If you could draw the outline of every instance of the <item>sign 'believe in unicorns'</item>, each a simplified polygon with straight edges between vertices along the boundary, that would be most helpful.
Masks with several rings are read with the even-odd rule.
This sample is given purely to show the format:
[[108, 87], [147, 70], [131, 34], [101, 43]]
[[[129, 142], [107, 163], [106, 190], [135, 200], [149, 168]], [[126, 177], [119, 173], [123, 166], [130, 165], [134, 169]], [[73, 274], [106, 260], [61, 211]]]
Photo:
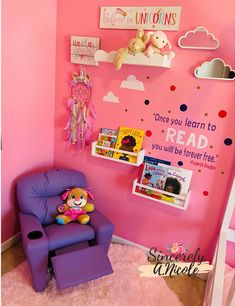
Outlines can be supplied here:
[[153, 7], [101, 7], [100, 16], [100, 28], [126, 29], [135, 29], [140, 28], [148, 30], [162, 30], [177, 31], [179, 27], [179, 23], [181, 10], [181, 7], [175, 6], [155, 6]]

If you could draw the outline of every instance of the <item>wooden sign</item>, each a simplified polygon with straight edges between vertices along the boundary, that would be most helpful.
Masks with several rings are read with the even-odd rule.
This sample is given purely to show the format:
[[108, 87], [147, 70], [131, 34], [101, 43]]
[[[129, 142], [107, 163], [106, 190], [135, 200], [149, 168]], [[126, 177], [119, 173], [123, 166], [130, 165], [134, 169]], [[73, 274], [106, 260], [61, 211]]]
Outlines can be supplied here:
[[71, 37], [71, 58], [70, 56], [71, 63], [79, 64], [94, 65], [98, 65], [98, 63], [94, 58], [95, 50], [96, 52], [99, 48], [99, 38], [92, 37], [72, 36]]
[[177, 6], [153, 6], [149, 7], [101, 7], [100, 14], [100, 28], [125, 29], [135, 29], [140, 28], [148, 30], [156, 30], [173, 31], [177, 31], [179, 27], [180, 16], [181, 12], [181, 7]]

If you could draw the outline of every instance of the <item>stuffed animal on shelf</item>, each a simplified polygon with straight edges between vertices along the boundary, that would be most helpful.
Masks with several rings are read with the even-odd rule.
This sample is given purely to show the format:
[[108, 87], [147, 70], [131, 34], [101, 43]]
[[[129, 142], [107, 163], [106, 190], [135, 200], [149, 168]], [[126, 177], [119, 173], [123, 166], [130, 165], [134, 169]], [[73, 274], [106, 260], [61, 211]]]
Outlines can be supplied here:
[[169, 59], [173, 59], [175, 56], [175, 52], [169, 50], [172, 48], [170, 43], [165, 33], [161, 31], [157, 31], [155, 32], [148, 32], [152, 34], [150, 38], [151, 43], [145, 52], [145, 55], [149, 57], [153, 54], [156, 53], [158, 53], [164, 56], [165, 55], [167, 55]]
[[66, 200], [66, 203], [59, 205], [57, 209], [60, 214], [56, 217], [56, 220], [58, 224], [66, 224], [72, 221], [76, 221], [82, 224], [86, 224], [90, 221], [90, 216], [86, 213], [94, 211], [94, 205], [90, 203], [87, 202], [87, 201], [89, 197], [92, 201], [94, 199], [90, 192], [81, 188], [72, 188], [74, 189], [69, 189], [64, 192], [62, 196], [61, 195], [62, 200]]
[[136, 37], [131, 39], [128, 44], [128, 47], [126, 48], [121, 48], [118, 50], [117, 51], [114, 57], [114, 61], [113, 62], [116, 70], [120, 70], [124, 61], [125, 58], [128, 54], [135, 55], [140, 52], [144, 52], [145, 48], [146, 48], [146, 44], [149, 40], [151, 33], [149, 32], [146, 34], [145, 35], [143, 29], [138, 29], [136, 35]]

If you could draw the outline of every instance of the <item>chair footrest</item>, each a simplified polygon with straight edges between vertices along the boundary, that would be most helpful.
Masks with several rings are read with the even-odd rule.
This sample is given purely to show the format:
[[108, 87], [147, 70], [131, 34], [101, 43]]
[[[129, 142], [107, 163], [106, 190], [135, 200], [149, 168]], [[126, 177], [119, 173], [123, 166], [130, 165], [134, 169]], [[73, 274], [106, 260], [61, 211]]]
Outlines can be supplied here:
[[57, 256], [51, 257], [54, 272], [57, 284], [59, 290], [65, 289], [65, 288], [86, 282], [112, 273], [113, 271], [108, 257], [105, 251], [102, 246], [94, 246], [84, 249], [75, 251]]

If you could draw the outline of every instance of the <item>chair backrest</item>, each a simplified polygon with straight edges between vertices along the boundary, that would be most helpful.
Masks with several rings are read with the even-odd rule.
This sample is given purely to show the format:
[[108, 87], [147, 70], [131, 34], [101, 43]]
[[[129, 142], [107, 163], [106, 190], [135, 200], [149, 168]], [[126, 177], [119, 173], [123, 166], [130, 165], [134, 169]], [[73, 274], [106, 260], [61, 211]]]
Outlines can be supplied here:
[[40, 221], [42, 225], [50, 224], [55, 222], [55, 217], [58, 213], [57, 210], [57, 206], [63, 202], [59, 196], [68, 188], [79, 187], [83, 188], [87, 188], [87, 184], [86, 179], [84, 174], [78, 171], [70, 169], [53, 169], [45, 172], [32, 174], [26, 176], [18, 180], [16, 184], [16, 188], [17, 198], [19, 206], [21, 212], [33, 215], [37, 217]]

